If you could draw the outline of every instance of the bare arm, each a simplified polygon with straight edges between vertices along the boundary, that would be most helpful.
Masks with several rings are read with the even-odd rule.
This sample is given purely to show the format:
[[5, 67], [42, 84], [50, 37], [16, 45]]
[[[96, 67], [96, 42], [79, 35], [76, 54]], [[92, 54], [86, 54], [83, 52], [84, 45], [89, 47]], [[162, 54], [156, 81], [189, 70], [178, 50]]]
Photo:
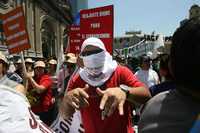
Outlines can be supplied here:
[[65, 99], [64, 98], [59, 107], [59, 112], [62, 117], [66, 119], [70, 118], [72, 115], [73, 117], [73, 115], [75, 111], [75, 109], [67, 103]]
[[23, 85], [19, 84], [16, 86], [16, 90], [21, 93], [25, 95], [26, 95], [27, 90]]
[[44, 87], [46, 86], [40, 85], [37, 83], [36, 82], [31, 76], [29, 79], [29, 80], [33, 88], [36, 89], [37, 92], [40, 93], [44, 92], [47, 88]]
[[149, 88], [141, 87], [131, 87], [129, 91], [129, 94], [127, 98], [126, 99], [131, 102], [136, 102], [142, 104], [143, 104], [151, 98], [151, 95], [148, 89]]
[[149, 90], [145, 84], [143, 83], [135, 76], [137, 73], [134, 75], [129, 69], [125, 68], [123, 68], [123, 72], [121, 74], [121, 79], [124, 81], [121, 83], [127, 86], [128, 86], [129, 94], [126, 98], [126, 100], [132, 102], [136, 103], [143, 104], [149, 99], [151, 98], [151, 95]]
[[87, 101], [89, 97], [89, 96], [86, 92], [86, 90], [90, 87], [86, 84], [84, 88], [78, 88], [68, 91], [65, 95], [62, 102], [60, 107], [59, 110], [60, 114], [64, 117], [62, 118], [66, 118], [66, 119], [70, 117], [74, 114], [75, 110], [75, 109], [79, 110], [85, 107], [89, 106], [89, 102]]

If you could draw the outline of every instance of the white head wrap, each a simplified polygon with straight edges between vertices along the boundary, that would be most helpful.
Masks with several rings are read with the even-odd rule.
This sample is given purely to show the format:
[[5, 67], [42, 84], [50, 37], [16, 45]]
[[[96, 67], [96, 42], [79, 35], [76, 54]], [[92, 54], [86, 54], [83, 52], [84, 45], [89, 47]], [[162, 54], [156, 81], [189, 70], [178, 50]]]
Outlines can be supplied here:
[[90, 85], [96, 87], [96, 86], [100, 86], [104, 84], [111, 76], [117, 67], [117, 62], [113, 60], [111, 55], [107, 52], [103, 42], [100, 39], [92, 37], [87, 39], [83, 42], [81, 49], [81, 53], [83, 51], [86, 46], [93, 46], [98, 47], [104, 51], [96, 54], [94, 55], [96, 56], [90, 55], [86, 57], [82, 57], [85, 58], [84, 66], [90, 67], [91, 68], [100, 67], [102, 63], [103, 66], [102, 73], [99, 77], [94, 78], [89, 75], [87, 71], [86, 67], [80, 69], [79, 73], [82, 79]]

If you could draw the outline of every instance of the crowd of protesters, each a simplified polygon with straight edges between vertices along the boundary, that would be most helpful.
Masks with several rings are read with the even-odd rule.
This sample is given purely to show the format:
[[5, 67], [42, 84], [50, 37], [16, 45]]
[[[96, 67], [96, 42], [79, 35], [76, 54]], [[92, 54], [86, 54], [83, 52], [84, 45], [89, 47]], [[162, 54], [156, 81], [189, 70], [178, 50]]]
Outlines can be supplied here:
[[[193, 18], [177, 29], [173, 36], [170, 54], [162, 54], [153, 59], [147, 55], [143, 55], [138, 58], [130, 58], [126, 61], [119, 56], [113, 57], [107, 51], [103, 43], [100, 39], [93, 37], [86, 39], [82, 45], [80, 54], [76, 56], [72, 53], [66, 53], [63, 61], [60, 66], [56, 59], [52, 58], [47, 60], [39, 59], [26, 58], [24, 67], [21, 59], [11, 63], [7, 59], [4, 54], [0, 53], [0, 95], [2, 99], [0, 101], [0, 132], [15, 132], [19, 133], [26, 132], [45, 132], [49, 133], [54, 132], [60, 132], [54, 127], [56, 124], [56, 119], [69, 122], [68, 119], [72, 119], [76, 114], [80, 115], [79, 122], [84, 131], [77, 130], [72, 132], [101, 133], [134, 133], [133, 123], [138, 125], [140, 133], [169, 133], [167, 132], [195, 133], [200, 132], [200, 101], [200, 92], [198, 88], [198, 78], [200, 74], [200, 64], [198, 60], [200, 56], [200, 18]], [[132, 114], [133, 110], [140, 110], [137, 117]], [[52, 129], [48, 128], [45, 124], [52, 127]], [[69, 129], [62, 132], [70, 132]], [[9, 67], [9, 64], [16, 66]], [[133, 118], [138, 117], [138, 119]]]

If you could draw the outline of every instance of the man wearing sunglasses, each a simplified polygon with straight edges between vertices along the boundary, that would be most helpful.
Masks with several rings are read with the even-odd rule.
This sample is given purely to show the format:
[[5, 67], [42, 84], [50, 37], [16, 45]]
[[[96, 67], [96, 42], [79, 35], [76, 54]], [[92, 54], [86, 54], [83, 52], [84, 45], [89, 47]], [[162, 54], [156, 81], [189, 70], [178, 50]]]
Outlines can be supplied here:
[[65, 118], [69, 118], [75, 111], [75, 109], [80, 110], [84, 129], [86, 133], [133, 133], [131, 122], [131, 118], [130, 101], [144, 103], [150, 98], [150, 94], [148, 90], [143, 83], [137, 80], [137, 79], [128, 68], [117, 64], [116, 60], [113, 60], [111, 55], [107, 52], [103, 43], [100, 39], [92, 37], [85, 40], [82, 45], [80, 55], [78, 60], [78, 64], [80, 67], [79, 71], [72, 77], [68, 86], [68, 90], [65, 94], [63, 105], [65, 109], [63, 110], [62, 114]]
[[151, 68], [151, 60], [149, 56], [145, 55], [143, 55], [142, 57], [141, 55], [140, 61], [141, 69], [136, 72], [135, 75], [138, 79], [146, 85], [146, 86], [151, 87], [160, 83], [158, 74], [157, 73], [157, 72], [152, 69]]

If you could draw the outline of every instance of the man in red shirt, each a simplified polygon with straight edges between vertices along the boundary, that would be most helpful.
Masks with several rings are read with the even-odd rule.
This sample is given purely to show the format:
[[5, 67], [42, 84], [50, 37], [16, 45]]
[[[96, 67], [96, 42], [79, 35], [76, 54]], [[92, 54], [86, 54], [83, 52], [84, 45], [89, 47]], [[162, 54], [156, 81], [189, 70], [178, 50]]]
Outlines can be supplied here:
[[72, 78], [69, 83], [68, 88], [69, 92], [66, 92], [63, 102], [64, 109], [62, 111], [62, 115], [68, 118], [74, 113], [75, 109], [80, 110], [84, 128], [86, 133], [133, 133], [133, 130], [131, 122], [131, 109], [129, 101], [134, 102], [144, 103], [150, 98], [150, 94], [148, 90], [143, 83], [140, 82], [132, 73], [129, 69], [123, 66], [119, 65], [113, 60], [111, 55], [107, 52], [103, 43], [100, 39], [96, 38], [88, 38], [83, 42], [79, 59], [79, 66], [82, 66], [79, 70]]
[[52, 95], [52, 91], [51, 87], [52, 85], [52, 81], [49, 75], [45, 74], [45, 63], [42, 61], [37, 61], [36, 63], [35, 61], [34, 68], [35, 75], [33, 78], [30, 73], [27, 73], [26, 76], [28, 78], [29, 82], [29, 86], [28, 95], [34, 98], [33, 102], [30, 101], [32, 111], [38, 115], [39, 115], [41, 120], [48, 125], [52, 122], [53, 118], [52, 118], [53, 113], [52, 106], [53, 108]]

